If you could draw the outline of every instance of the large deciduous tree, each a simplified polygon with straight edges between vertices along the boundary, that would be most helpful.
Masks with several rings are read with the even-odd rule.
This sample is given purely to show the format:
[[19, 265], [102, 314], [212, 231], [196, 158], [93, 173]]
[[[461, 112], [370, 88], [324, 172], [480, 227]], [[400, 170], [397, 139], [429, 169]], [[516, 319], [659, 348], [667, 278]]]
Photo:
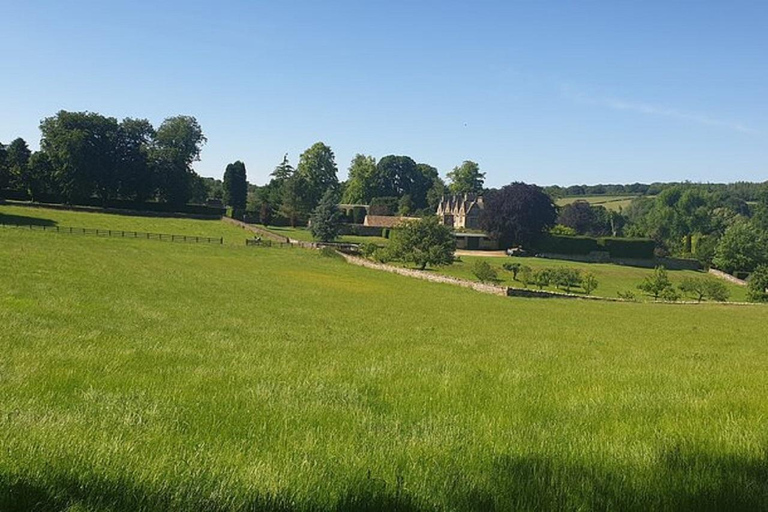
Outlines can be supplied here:
[[717, 268], [727, 272], [741, 271], [750, 272], [759, 266], [768, 264], [768, 234], [760, 229], [751, 222], [742, 220], [728, 228], [716, 247], [713, 263]]
[[11, 179], [11, 175], [7, 159], [7, 150], [5, 146], [0, 142], [0, 190], [7, 188], [10, 184]]
[[227, 165], [223, 178], [224, 198], [225, 203], [233, 208], [233, 217], [240, 218], [244, 212], [246, 207], [248, 188], [246, 169], [244, 163], [239, 160]]
[[339, 185], [337, 174], [337, 168], [334, 154], [330, 147], [321, 142], [317, 142], [305, 151], [300, 157], [296, 172], [302, 179], [306, 187], [304, 196], [310, 209], [315, 207], [318, 203], [320, 199], [328, 188], [337, 188]]
[[282, 187], [282, 193], [280, 209], [280, 214], [287, 219], [292, 227], [296, 227], [297, 223], [303, 223], [306, 219], [308, 212], [311, 211], [310, 202], [306, 195], [309, 187], [308, 183], [302, 174], [295, 173], [292, 177], [286, 180]]
[[485, 178], [485, 173], [481, 173], [479, 166], [476, 162], [466, 160], [447, 174], [450, 181], [449, 187], [452, 194], [474, 193], [478, 194], [482, 192]]
[[520, 245], [527, 246], [531, 244], [547, 229], [553, 227], [557, 215], [555, 206], [550, 197], [539, 186], [516, 182], [487, 192], [484, 197], [484, 207], [480, 219], [481, 228], [492, 238], [500, 241], [502, 246]]
[[118, 132], [116, 153], [117, 157], [117, 168], [119, 180], [119, 193], [124, 198], [142, 202], [151, 198], [154, 194], [154, 183], [149, 158], [155, 135], [155, 131], [151, 123], [145, 119], [139, 119], [125, 118], [118, 127]]
[[61, 111], [54, 116], [44, 119], [40, 126], [42, 134], [41, 147], [48, 155], [55, 170], [57, 183], [64, 200], [70, 202], [86, 199], [95, 193], [105, 202], [117, 196], [119, 185], [117, 149], [118, 133], [118, 124], [117, 119], [90, 112], [73, 112]]
[[9, 181], [14, 182], [23, 189], [28, 189], [28, 164], [31, 156], [31, 152], [26, 141], [22, 138], [17, 138], [9, 144], [6, 150], [6, 155], [5, 159], [9, 175]]
[[376, 159], [372, 156], [357, 154], [353, 159], [348, 170], [349, 177], [347, 183], [342, 200], [343, 203], [350, 204], [368, 204], [373, 197], [377, 197], [381, 195], [377, 187], [376, 178], [377, 166]]
[[178, 205], [185, 204], [191, 196], [192, 188], [192, 181], [196, 175], [191, 167], [192, 163], [198, 160], [203, 144], [207, 141], [197, 120], [190, 116], [175, 116], [165, 120], [157, 130], [152, 156], [152, 162], [160, 198], [170, 203]]
[[389, 258], [415, 264], [419, 269], [423, 270], [428, 266], [437, 266], [448, 265], [452, 263], [456, 245], [456, 241], [451, 229], [441, 224], [436, 216], [430, 216], [414, 221], [409, 221], [394, 231], [388, 250]]

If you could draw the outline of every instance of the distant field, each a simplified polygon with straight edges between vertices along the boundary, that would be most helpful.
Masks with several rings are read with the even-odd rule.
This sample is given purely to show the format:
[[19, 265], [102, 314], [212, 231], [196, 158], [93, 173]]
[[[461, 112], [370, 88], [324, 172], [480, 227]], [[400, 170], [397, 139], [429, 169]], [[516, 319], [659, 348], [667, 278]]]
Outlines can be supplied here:
[[[647, 276], [653, 273], [651, 269], [609, 264], [585, 263], [537, 258], [503, 258], [493, 257], [461, 256], [461, 261], [449, 266], [440, 268], [435, 271], [445, 275], [473, 280], [477, 280], [472, 273], [472, 263], [478, 259], [484, 259], [497, 270], [502, 285], [516, 287], [522, 287], [522, 283], [513, 280], [513, 274], [503, 270], [502, 265], [506, 263], [518, 263], [529, 266], [533, 269], [565, 267], [570, 267], [595, 274], [599, 282], [599, 286], [592, 294], [598, 296], [617, 297], [618, 292], [632, 291], [639, 299], [643, 299], [642, 293], [637, 289], [637, 285]], [[731, 293], [730, 301], [742, 302], [746, 300], [746, 288], [723, 281]], [[684, 277], [697, 277], [706, 276], [705, 272], [687, 271], [669, 271], [670, 280], [675, 284], [679, 284]], [[545, 290], [557, 290], [553, 285]], [[530, 289], [537, 289], [534, 285], [529, 285]], [[580, 294], [580, 289], [575, 291]]]
[[[306, 241], [314, 241], [310, 231], [304, 227], [287, 227], [269, 226], [267, 229], [272, 232], [277, 234], [297, 240]], [[389, 242], [386, 238], [375, 236], [342, 235], [339, 239], [340, 242], [355, 243], [375, 243], [381, 245], [385, 245]]]
[[589, 202], [591, 204], [597, 206], [602, 206], [609, 210], [618, 211], [627, 207], [631, 202], [631, 201], [640, 196], [609, 196], [600, 195], [596, 196], [570, 196], [557, 199], [555, 203], [559, 206], [563, 206], [580, 200]]
[[213, 237], [223, 237], [226, 245], [243, 245], [246, 238], [252, 237], [252, 233], [218, 220], [203, 220], [179, 218], [145, 217], [63, 210], [7, 205], [0, 205], [0, 223], [11, 224], [31, 224], [66, 227], [95, 228], [109, 230], [141, 231], [155, 233]]
[[[75, 236], [0, 228], [0, 511], [257, 511], [716, 510], [766, 510], [768, 506], [768, 357], [766, 307], [616, 303], [503, 298], [356, 267], [309, 250], [185, 244]], [[224, 223], [187, 225], [229, 238], [241, 231]], [[150, 219], [157, 231], [172, 232], [184, 227], [175, 220]], [[121, 221], [146, 230], [145, 218]], [[40, 212], [40, 218], [56, 219], [58, 212]], [[93, 227], [109, 220], [93, 214]]]

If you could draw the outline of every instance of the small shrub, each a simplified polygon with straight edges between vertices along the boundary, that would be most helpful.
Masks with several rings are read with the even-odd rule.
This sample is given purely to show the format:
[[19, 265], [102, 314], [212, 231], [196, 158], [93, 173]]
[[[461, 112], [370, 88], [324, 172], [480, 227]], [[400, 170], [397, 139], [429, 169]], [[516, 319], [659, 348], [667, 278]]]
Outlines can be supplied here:
[[541, 269], [532, 273], [532, 277], [531, 282], [540, 289], [542, 289], [549, 285], [552, 281], [552, 269], [544, 268], [546, 269]]
[[691, 298], [700, 302], [704, 300], [711, 300], [721, 302], [726, 301], [729, 296], [729, 291], [723, 282], [715, 279], [702, 277], [697, 278], [685, 277], [679, 286], [679, 290], [684, 294]]
[[586, 272], [583, 276], [581, 285], [587, 295], [591, 295], [592, 292], [598, 287], [599, 283], [594, 273], [590, 272]]
[[622, 299], [632, 301], [636, 301], [636, 297], [635, 293], [629, 290], [623, 292], [621, 291], [617, 292], [618, 297]]
[[360, 252], [363, 257], [370, 258], [375, 252], [379, 248], [376, 244], [369, 242], [364, 242], [359, 245]]
[[748, 284], [747, 299], [751, 302], [768, 302], [768, 266], [763, 265], [756, 268], [754, 272], [749, 276]]
[[341, 259], [344, 257], [340, 254], [334, 249], [330, 247], [323, 247], [319, 249], [319, 254], [323, 257]]
[[520, 281], [524, 288], [528, 288], [529, 284], [533, 283], [533, 273], [532, 269], [528, 266], [523, 265], [519, 270], [518, 274], [520, 278]]
[[376, 262], [384, 264], [388, 263], [392, 261], [392, 257], [389, 251], [385, 248], [378, 247], [370, 256]]
[[675, 288], [670, 286], [671, 287], [666, 288], [661, 292], [659, 296], [663, 301], [672, 302], [678, 301], [680, 299], [680, 295]]
[[505, 271], [512, 272], [513, 276], [513, 280], [517, 281], [517, 277], [520, 270], [522, 266], [520, 263], [505, 263], [501, 266]]
[[498, 281], [498, 277], [497, 272], [489, 263], [484, 260], [476, 260], [473, 264], [472, 268], [472, 272], [479, 281], [483, 283], [490, 282], [494, 282]]
[[570, 292], [571, 288], [575, 288], [581, 286], [582, 280], [581, 272], [577, 269], [566, 267], [562, 267], [550, 270], [551, 274], [551, 283], [557, 286], [557, 288]]
[[658, 266], [654, 270], [653, 274], [645, 278], [643, 282], [638, 285], [638, 289], [653, 297], [656, 301], [665, 293], [670, 294], [667, 290], [672, 289], [674, 290], [672, 284], [669, 279], [666, 269], [662, 266]]

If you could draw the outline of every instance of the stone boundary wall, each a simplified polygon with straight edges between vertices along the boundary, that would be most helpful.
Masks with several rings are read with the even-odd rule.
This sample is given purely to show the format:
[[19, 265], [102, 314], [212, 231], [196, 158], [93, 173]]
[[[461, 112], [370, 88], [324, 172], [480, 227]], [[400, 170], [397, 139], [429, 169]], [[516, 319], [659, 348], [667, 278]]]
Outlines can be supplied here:
[[473, 289], [480, 292], [501, 296], [507, 296], [507, 287], [487, 284], [454, 278], [437, 274], [432, 274], [422, 271], [397, 267], [373, 262], [363, 258], [341, 253], [348, 263], [364, 267], [428, 281], [440, 283], [456, 285]]
[[739, 286], [746, 286], [749, 284], [745, 281], [737, 278], [736, 277], [722, 271], [712, 268], [710, 268], [708, 272], [714, 276]]

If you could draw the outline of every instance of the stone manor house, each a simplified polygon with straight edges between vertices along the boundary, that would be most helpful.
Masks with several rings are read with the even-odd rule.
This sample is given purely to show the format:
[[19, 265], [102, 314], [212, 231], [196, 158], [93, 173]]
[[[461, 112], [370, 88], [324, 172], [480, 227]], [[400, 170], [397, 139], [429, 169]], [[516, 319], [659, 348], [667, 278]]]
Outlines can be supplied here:
[[443, 196], [437, 208], [437, 215], [444, 225], [457, 229], [466, 229], [475, 230], [480, 229], [479, 222], [480, 212], [484, 208], [483, 197], [473, 193], [468, 193], [461, 195]]

